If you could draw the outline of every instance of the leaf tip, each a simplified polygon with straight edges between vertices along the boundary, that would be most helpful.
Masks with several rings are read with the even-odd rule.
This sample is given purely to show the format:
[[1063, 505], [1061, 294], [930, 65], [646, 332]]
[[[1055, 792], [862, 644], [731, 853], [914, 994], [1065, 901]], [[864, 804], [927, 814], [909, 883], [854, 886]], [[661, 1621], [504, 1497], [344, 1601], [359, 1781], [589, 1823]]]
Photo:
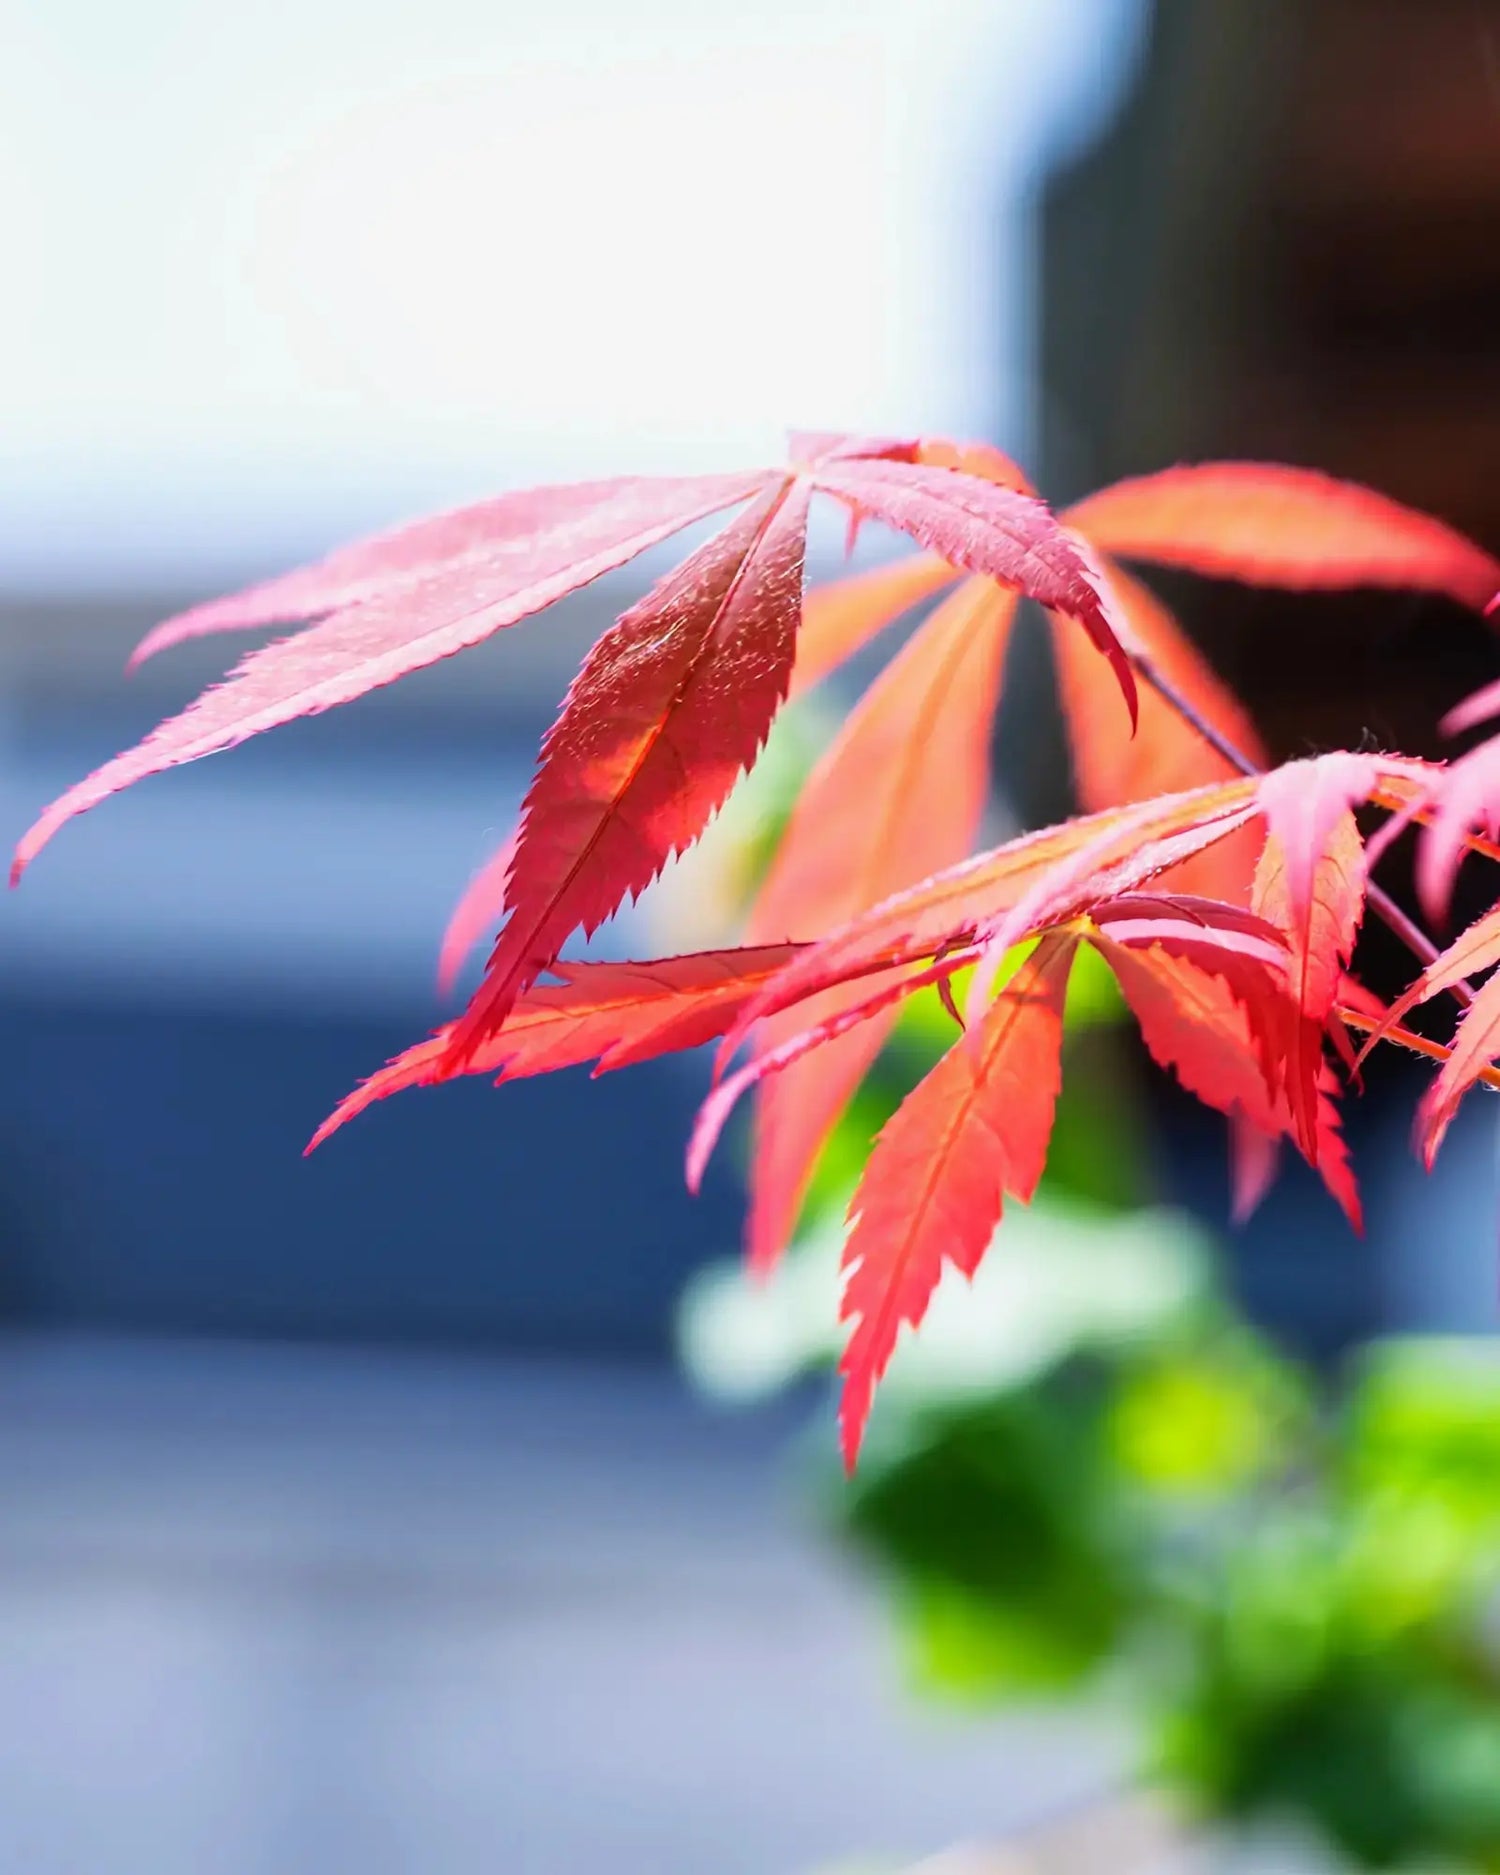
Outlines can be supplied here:
[[850, 1477], [854, 1476], [862, 1446], [871, 1403], [869, 1386], [865, 1384], [855, 1387], [853, 1380], [846, 1380], [838, 1411], [838, 1438], [840, 1455], [845, 1475]]
[[695, 1196], [699, 1193], [707, 1166], [729, 1115], [745, 1083], [746, 1071], [742, 1069], [739, 1074], [713, 1088], [700, 1107], [688, 1145], [685, 1168], [686, 1183], [689, 1190]]

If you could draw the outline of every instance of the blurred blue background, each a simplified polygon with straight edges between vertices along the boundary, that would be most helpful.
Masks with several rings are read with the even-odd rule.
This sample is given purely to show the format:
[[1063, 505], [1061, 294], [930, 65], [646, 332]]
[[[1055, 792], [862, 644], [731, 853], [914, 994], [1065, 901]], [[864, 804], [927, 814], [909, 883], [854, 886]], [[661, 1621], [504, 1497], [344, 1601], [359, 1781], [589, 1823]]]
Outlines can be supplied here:
[[[740, 1197], [729, 1153], [696, 1203], [682, 1190], [681, 1154], [703, 1064], [676, 1059], [619, 1077], [451, 1087], [378, 1109], [306, 1163], [301, 1144], [343, 1091], [444, 1014], [432, 978], [450, 905], [512, 821], [539, 736], [584, 645], [654, 572], [648, 560], [496, 642], [349, 709], [144, 787], [67, 831], [0, 917], [0, 1867], [118, 1871], [793, 1870], [866, 1848], [913, 1853], [1047, 1809], [1107, 1770], [1108, 1739], [944, 1725], [901, 1706], [873, 1622], [803, 1535], [773, 1483], [784, 1420], [708, 1418], [671, 1375], [670, 1312], [686, 1274], [736, 1240]], [[1160, 63], [1138, 0], [649, 3], [343, 0], [205, 8], [168, 0], [0, 0], [0, 807], [15, 834], [59, 790], [178, 706], [227, 659], [212, 640], [122, 678], [128, 648], [161, 615], [392, 521], [513, 484], [773, 460], [786, 425], [987, 436], [1068, 476], [1125, 470], [1042, 373], [1048, 179], [1089, 158]], [[1466, 1114], [1426, 1209], [1414, 1218], [1401, 1102], [1374, 1106], [1362, 1151], [1374, 1231], [1361, 1250], [1294, 1177], [1241, 1247], [1242, 1283], [1261, 1312], [1324, 1351], [1383, 1320], [1493, 1320], [1492, 1129]], [[1163, 1153], [1168, 1185], [1216, 1216], [1224, 1199], [1218, 1134], [1178, 1116]], [[1086, 301], [1067, 296], [1079, 373], [1130, 282], [1102, 265]], [[632, 913], [606, 939], [619, 952], [671, 941]], [[1095, 232], [1102, 257], [1131, 215], [1117, 206]]]

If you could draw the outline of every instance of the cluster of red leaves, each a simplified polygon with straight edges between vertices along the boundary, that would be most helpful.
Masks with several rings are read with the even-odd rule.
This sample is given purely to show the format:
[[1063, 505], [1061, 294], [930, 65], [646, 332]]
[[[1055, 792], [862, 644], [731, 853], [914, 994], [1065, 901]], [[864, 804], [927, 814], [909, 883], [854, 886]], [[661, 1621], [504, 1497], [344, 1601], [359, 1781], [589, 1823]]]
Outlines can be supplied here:
[[[1282, 1139], [1304, 1154], [1356, 1227], [1360, 1204], [1338, 1129], [1336, 1057], [1354, 1066], [1349, 1030], [1397, 1040], [1442, 1059], [1420, 1120], [1428, 1161], [1458, 1102], [1500, 1052], [1500, 972], [1475, 997], [1449, 1051], [1400, 1026], [1409, 1006], [1500, 960], [1500, 907], [1462, 936], [1387, 1013], [1348, 975], [1371, 862], [1354, 811], [1372, 804], [1426, 822], [1421, 881], [1429, 904], [1444, 901], [1462, 851], [1500, 823], [1500, 738], [1449, 768], [1345, 751], [1246, 775], [1265, 764], [1252, 724], [1157, 600], [1115, 562], [1133, 558], [1286, 589], [1387, 585], [1439, 593], [1481, 610], [1500, 592], [1500, 564], [1441, 523], [1358, 487], [1287, 467], [1211, 463], [1120, 482], [1056, 517], [1009, 460], [988, 447], [795, 436], [787, 468], [730, 476], [609, 481], [519, 493], [396, 531], [157, 627], [136, 657], [207, 632], [316, 620], [246, 656], [225, 681], [55, 802], [19, 846], [15, 876], [64, 821], [138, 779], [352, 698], [489, 637], [717, 510], [741, 511], [600, 636], [550, 728], [516, 834], [464, 896], [444, 945], [449, 974], [481, 931], [500, 926], [481, 984], [459, 1017], [373, 1075], [322, 1126], [313, 1144], [385, 1094], [471, 1072], [512, 1079], [590, 1061], [597, 1072], [718, 1040], [715, 1080], [688, 1152], [694, 1182], [731, 1108], [755, 1094], [749, 1255], [768, 1269], [790, 1239], [816, 1158], [908, 996], [934, 985], [953, 1008], [953, 977], [971, 970], [964, 1031], [877, 1137], [853, 1203], [846, 1254], [843, 1444], [850, 1464], [902, 1323], [919, 1322], [946, 1263], [973, 1273], [1011, 1196], [1027, 1201], [1043, 1173], [1060, 1076], [1065, 986], [1079, 945], [1091, 945], [1113, 970], [1152, 1056], [1232, 1123], [1241, 1206], [1263, 1191]], [[802, 792], [739, 948], [641, 963], [562, 962], [563, 944], [598, 927], [700, 834], [759, 751], [781, 702], [825, 677], [897, 617], [952, 585], [855, 707]], [[1083, 817], [971, 856], [989, 782], [988, 752], [1018, 594], [1046, 608]], [[920, 555], [803, 597], [804, 529], [815, 494], [912, 536]], [[1455, 712], [1466, 723], [1500, 711], [1500, 685]]]

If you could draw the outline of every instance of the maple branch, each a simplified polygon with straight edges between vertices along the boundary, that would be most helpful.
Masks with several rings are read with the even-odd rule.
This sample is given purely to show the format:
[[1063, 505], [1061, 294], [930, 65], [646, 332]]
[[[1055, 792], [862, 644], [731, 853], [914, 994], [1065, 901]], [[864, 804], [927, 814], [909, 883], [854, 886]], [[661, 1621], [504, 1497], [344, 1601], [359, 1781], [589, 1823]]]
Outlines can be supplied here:
[[[1128, 650], [1129, 659], [1138, 674], [1205, 741], [1232, 767], [1249, 778], [1265, 772], [1217, 729], [1169, 679], [1144, 647], [1134, 643]], [[1367, 879], [1367, 902], [1391, 931], [1426, 967], [1440, 955], [1438, 946], [1378, 884]], [[1473, 1002], [1473, 989], [1462, 980], [1449, 986], [1456, 1001], [1465, 1009]]]
[[[1398, 1024], [1384, 1029], [1381, 1021], [1364, 1012], [1339, 1003], [1333, 1012], [1345, 1026], [1369, 1036], [1380, 1030], [1380, 1039], [1443, 1064], [1452, 1056], [1452, 1048], [1420, 1035]], [[1479, 1080], [1500, 1091], [1500, 1068], [1492, 1065], [1479, 1071]]]

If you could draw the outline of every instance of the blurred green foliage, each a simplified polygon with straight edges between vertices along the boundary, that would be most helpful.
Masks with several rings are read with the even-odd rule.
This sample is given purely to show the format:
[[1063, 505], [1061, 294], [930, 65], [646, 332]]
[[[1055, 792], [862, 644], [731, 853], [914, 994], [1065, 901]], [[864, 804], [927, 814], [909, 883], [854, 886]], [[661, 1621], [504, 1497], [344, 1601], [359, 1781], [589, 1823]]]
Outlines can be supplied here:
[[[916, 1684], [951, 1699], [988, 1704], [1087, 1692], [1116, 1700], [1135, 1722], [1140, 1772], [1184, 1811], [1223, 1826], [1271, 1819], [1308, 1827], [1359, 1867], [1500, 1869], [1500, 1362], [1481, 1344], [1405, 1341], [1368, 1350], [1334, 1386], [1318, 1384], [1237, 1314], [1218, 1275], [1214, 1246], [1184, 1218], [1151, 1205], [1150, 1158], [1117, 989], [1101, 960], [1084, 950], [1070, 988], [1064, 1085], [1046, 1177], [1032, 1207], [1012, 1206], [973, 1284], [945, 1276], [921, 1330], [898, 1347], [852, 1482], [820, 1441], [815, 1472], [827, 1522], [882, 1574]], [[843, 1212], [876, 1130], [957, 1033], [951, 1013], [927, 991], [907, 1003], [892, 1042], [824, 1153], [796, 1248], [770, 1282], [750, 1281], [732, 1264], [705, 1273], [684, 1300], [682, 1346], [702, 1386], [744, 1398], [835, 1360]], [[804, 722], [799, 745], [769, 769], [761, 806], [738, 833], [737, 877], [749, 887], [791, 807], [810, 747]]]
[[[1124, 1215], [1118, 1244], [1101, 1256], [1107, 1220], [1043, 1201], [1009, 1219], [971, 1293], [956, 1285], [898, 1354], [860, 1471], [848, 1482], [820, 1446], [817, 1474], [828, 1521], [882, 1573], [915, 1684], [954, 1700], [988, 1704], [1092, 1691], [1122, 1703], [1136, 1724], [1142, 1774], [1191, 1814], [1222, 1824], [1271, 1818], [1311, 1825], [1357, 1866], [1500, 1869], [1500, 1634], [1494, 1597], [1500, 1532], [1500, 1366], [1469, 1344], [1402, 1344], [1372, 1351], [1332, 1400], [1229, 1310], [1201, 1245], [1168, 1213]], [[783, 1299], [722, 1274], [700, 1285], [685, 1312], [687, 1349], [701, 1379], [744, 1392], [788, 1376], [735, 1365], [735, 1333], [765, 1335]], [[788, 1268], [823, 1269], [787, 1310], [793, 1370], [831, 1357], [837, 1232], [807, 1242]], [[1140, 1308], [1117, 1306], [1138, 1269]]]

